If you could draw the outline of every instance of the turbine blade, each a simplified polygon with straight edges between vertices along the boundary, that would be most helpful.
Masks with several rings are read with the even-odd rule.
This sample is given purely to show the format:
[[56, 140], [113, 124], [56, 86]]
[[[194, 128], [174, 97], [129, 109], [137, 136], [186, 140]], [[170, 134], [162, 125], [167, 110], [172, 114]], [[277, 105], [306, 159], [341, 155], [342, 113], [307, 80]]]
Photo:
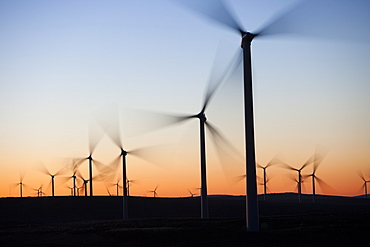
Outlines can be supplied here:
[[365, 182], [366, 180], [361, 170], [358, 170], [357, 173], [360, 178]]
[[93, 162], [92, 160], [94, 166], [98, 169], [99, 172], [106, 171], [107, 167], [106, 165], [99, 161], [94, 159]]
[[231, 178], [232, 173], [236, 171], [233, 171], [236, 167], [238, 164], [241, 168], [242, 167], [243, 161], [243, 155], [238, 152], [238, 151], [233, 145], [230, 141], [228, 141], [226, 137], [210, 123], [209, 122], [205, 122], [205, 124], [207, 128], [211, 134], [212, 142], [217, 151], [217, 155], [220, 161], [221, 167], [224, 173], [224, 174], [227, 178]]
[[307, 166], [314, 162], [315, 154], [313, 155], [303, 164], [299, 170], [301, 170]]
[[127, 124], [135, 126], [136, 127], [130, 130], [130, 136], [136, 136], [162, 129], [165, 127], [173, 126], [177, 124], [183, 123], [186, 121], [196, 117], [195, 115], [190, 115], [171, 113], [158, 112], [139, 109], [125, 109], [125, 119], [128, 119]]
[[[103, 173], [107, 173], [116, 172], [119, 170], [122, 163], [121, 160], [121, 155], [120, 155], [116, 157], [113, 161], [109, 163], [106, 170], [102, 170]], [[122, 158], [124, 158], [123, 156]]]
[[82, 180], [84, 180], [84, 178], [80, 171], [78, 169], [76, 172], [77, 179], [78, 178]]
[[56, 176], [63, 175], [67, 174], [68, 171], [66, 167], [63, 167], [57, 171], [54, 175]]
[[[49, 195], [53, 194], [51, 192], [51, 184], [52, 184], [51, 180], [50, 180], [47, 185], [47, 187], [43, 190], [46, 191], [49, 193], [51, 194]], [[44, 192], [43, 194], [45, 194]]]
[[246, 178], [246, 175], [241, 175], [233, 178], [234, 184], [236, 184], [240, 182]]
[[[224, 64], [224, 60], [219, 57], [216, 57], [214, 61], [213, 68], [212, 68], [208, 82], [204, 100], [203, 105], [201, 112], [202, 113], [204, 113], [211, 99], [214, 95], [217, 90], [224, 83], [235, 73], [237, 69], [240, 65], [242, 61], [242, 51], [239, 47], [238, 49], [233, 56], [231, 60], [226, 67], [221, 69], [221, 68], [220, 64]], [[221, 54], [222, 52], [221, 53], [220, 51], [215, 54]]]
[[25, 171], [21, 171], [20, 170], [19, 175], [20, 180], [18, 180], [22, 182], [26, 174], [26, 172]]
[[52, 175], [45, 165], [42, 161], [38, 161], [40, 162], [37, 162], [36, 166], [36, 170], [46, 175], [50, 175], [48, 176]]
[[87, 159], [85, 158], [76, 158], [72, 159], [72, 161], [70, 165], [70, 170], [75, 171], [79, 168], [79, 166]]
[[115, 144], [118, 148], [122, 149], [121, 133], [121, 129], [120, 116], [117, 105], [113, 107], [109, 106], [110, 107], [106, 107], [102, 110], [94, 114], [95, 116], [94, 118], [97, 123], [100, 127], [103, 132], [108, 135], [108, 136]]
[[296, 171], [299, 169], [294, 168], [291, 166], [285, 163], [281, 163], [280, 166], [280, 167], [291, 170]]
[[244, 32], [236, 19], [229, 9], [222, 0], [204, 0], [200, 1], [196, 0], [177, 0], [174, 2], [177, 2], [184, 6], [205, 17], [213, 21], [217, 22], [230, 28], [240, 33]]
[[269, 162], [265, 167], [267, 168], [273, 165], [275, 165], [283, 163], [280, 159], [277, 158], [277, 155], [275, 155]]
[[131, 155], [141, 159], [147, 162], [165, 169], [168, 169], [162, 164], [164, 163], [162, 159], [165, 152], [169, 149], [168, 144], [162, 144], [164, 145], [159, 145], [153, 146], [143, 147], [130, 150], [127, 152], [129, 157], [131, 156]]
[[207, 127], [211, 134], [214, 140], [214, 143], [219, 146], [221, 147], [222, 146], [226, 147], [232, 151], [237, 156], [242, 160], [243, 160], [243, 156], [231, 142], [222, 134], [220, 130], [217, 129], [214, 125], [209, 122], [205, 122], [206, 127]]
[[316, 151], [314, 155], [313, 168], [313, 173], [315, 173], [318, 167], [321, 163], [325, 157], [328, 152], [328, 149], [321, 146], [316, 148]]
[[266, 35], [291, 33], [298, 34], [309, 35], [313, 37], [318, 37], [343, 40], [366, 42], [370, 42], [370, 33], [368, 27], [368, 23], [370, 23], [370, 17], [369, 13], [370, 9], [370, 2], [365, 0], [345, 1], [328, 0], [324, 1], [320, 0], [311, 0], [309, 1], [303, 1], [276, 17], [271, 21], [256, 32], [258, 35], [257, 37]]
[[71, 179], [71, 177], [60, 177], [59, 176], [58, 181], [64, 184], [65, 183]]
[[90, 121], [89, 126], [88, 132], [89, 144], [89, 154], [91, 155], [94, 151], [97, 145], [100, 141], [102, 138], [104, 134], [93, 121]]
[[323, 192], [325, 191], [323, 190], [327, 191], [336, 192], [336, 190], [334, 188], [324, 181], [316, 176], [315, 178], [317, 182], [317, 183]]

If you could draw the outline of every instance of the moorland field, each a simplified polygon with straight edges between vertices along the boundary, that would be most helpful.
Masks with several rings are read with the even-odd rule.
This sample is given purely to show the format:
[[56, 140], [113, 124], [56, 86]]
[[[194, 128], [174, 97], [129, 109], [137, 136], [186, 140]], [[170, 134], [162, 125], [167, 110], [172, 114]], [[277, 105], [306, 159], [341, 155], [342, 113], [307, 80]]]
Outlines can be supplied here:
[[260, 233], [251, 233], [246, 231], [245, 208], [246, 202], [244, 196], [209, 196], [209, 205], [210, 219], [200, 219], [200, 197], [173, 198], [129, 197], [128, 203], [130, 220], [122, 220], [122, 197], [111, 196], [77, 197], [52, 197], [0, 198], [0, 246], [154, 246], [369, 246], [368, 232], [370, 228], [370, 199], [332, 196], [317, 196], [314, 204], [310, 195], [302, 195], [302, 201], [298, 202], [297, 194], [286, 193], [284, 194], [269, 194], [264, 202], [262, 195], [259, 202], [260, 222]]

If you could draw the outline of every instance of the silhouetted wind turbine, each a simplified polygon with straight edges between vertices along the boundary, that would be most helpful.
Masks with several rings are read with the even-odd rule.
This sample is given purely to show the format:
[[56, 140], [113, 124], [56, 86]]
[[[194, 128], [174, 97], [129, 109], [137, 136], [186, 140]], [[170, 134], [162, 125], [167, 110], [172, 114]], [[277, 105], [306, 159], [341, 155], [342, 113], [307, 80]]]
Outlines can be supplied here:
[[111, 164], [107, 166], [108, 171], [105, 171], [106, 174], [111, 173], [117, 170], [119, 166], [120, 160], [122, 157], [122, 181], [126, 181], [126, 182], [123, 182], [123, 219], [128, 219], [128, 189], [129, 183], [127, 183], [127, 161], [126, 160], [127, 155], [134, 155], [139, 156], [143, 152], [144, 148], [135, 149], [129, 150], [125, 150], [122, 145], [121, 130], [120, 125], [119, 116], [118, 112], [113, 113], [108, 110], [104, 112], [105, 114], [110, 113], [111, 115], [103, 119], [100, 115], [98, 120], [96, 119], [101, 128], [108, 136], [120, 150], [120, 154], [115, 158]]
[[77, 160], [73, 165], [73, 169], [77, 169], [81, 164], [84, 160], [88, 160], [89, 181], [90, 195], [91, 196], [93, 196], [93, 162], [94, 160], [94, 165], [96, 165], [98, 169], [104, 165], [99, 162], [98, 161], [93, 159], [92, 155], [97, 145], [103, 136], [103, 134], [98, 132], [97, 130], [93, 130], [91, 124], [90, 122], [89, 131], [89, 156], [84, 158], [74, 159]]
[[76, 187], [77, 189], [76, 183], [77, 175], [76, 177], [77, 169], [73, 169], [73, 171], [72, 175], [67, 177], [63, 177], [63, 178], [65, 181], [66, 182], [71, 179], [72, 179], [72, 187], [67, 186], [70, 190], [71, 188], [71, 196], [76, 196]]
[[299, 168], [295, 168], [291, 166], [284, 163], [282, 163], [282, 167], [290, 170], [297, 171], [298, 173], [297, 179], [298, 187], [298, 199], [300, 203], [301, 201], [301, 195], [302, 189], [301, 191], [302, 179], [302, 175], [301, 173], [303, 169], [304, 168], [310, 164], [314, 161], [314, 156], [312, 156]]
[[187, 190], [190, 195], [190, 197], [194, 197], [195, 194], [196, 196], [196, 193], [194, 193], [190, 190], [189, 189]]
[[157, 192], [156, 192], [159, 186], [158, 184], [153, 191], [147, 191], [149, 192], [153, 192], [153, 197], [156, 198], [154, 197], [158, 196]]
[[[361, 25], [348, 18], [351, 14], [359, 20], [369, 20], [368, 16], [369, 7], [367, 1], [333, 1], [324, 1], [318, 0], [304, 1], [272, 21], [256, 32], [248, 32], [236, 21], [236, 17], [229, 11], [221, 0], [197, 1], [187, 0], [179, 1], [179, 2], [204, 16], [237, 32], [242, 36], [241, 46], [243, 50], [244, 72], [244, 94], [246, 157], [246, 171], [247, 175], [246, 184], [247, 189], [246, 198], [247, 202], [246, 206], [247, 214], [247, 230], [254, 232], [259, 231], [259, 219], [256, 174], [255, 150], [254, 129], [253, 98], [251, 58], [251, 43], [254, 38], [272, 34], [301, 33], [316, 37], [320, 36], [341, 39], [364, 40], [369, 42], [370, 38], [367, 25], [363, 25], [363, 29], [361, 29]], [[343, 35], [343, 30], [350, 30], [351, 35]], [[327, 11], [332, 15], [328, 18]]]
[[365, 196], [365, 198], [368, 198], [367, 183], [370, 182], [370, 180], [366, 180], [362, 172], [360, 171], [358, 171], [359, 178], [360, 177], [363, 181], [364, 183], [363, 184]]
[[[89, 181], [89, 180], [84, 178], [80, 171], [76, 170], [75, 176], [76, 175], [77, 175], [76, 177], [82, 180], [83, 183], [81, 187], [78, 188], [81, 189], [84, 191], [85, 196], [88, 196], [87, 191], [87, 184]], [[79, 196], [79, 193], [78, 194]]]
[[55, 192], [55, 184], [54, 177], [60, 175], [65, 174], [64, 172], [65, 168], [64, 167], [57, 171], [56, 173], [52, 174], [46, 167], [43, 163], [41, 163], [38, 170], [40, 172], [50, 176], [51, 178], [51, 194], [54, 198]]
[[23, 184], [24, 175], [22, 174], [20, 174], [20, 178], [19, 182], [15, 184], [15, 187], [19, 186], [20, 192], [20, 197], [23, 197], [23, 190], [24, 182]]
[[115, 183], [108, 183], [108, 186], [109, 188], [115, 186], [116, 188], [116, 196], [119, 196], [119, 189], [124, 187], [119, 184], [120, 180], [120, 179]]
[[[312, 174], [306, 175], [307, 177], [311, 177], [312, 179], [312, 188], [313, 202], [315, 202], [316, 190], [315, 181], [316, 181], [320, 184], [326, 184], [323, 180], [316, 176], [316, 171], [318, 167], [321, 163], [324, 158], [324, 155], [315, 154], [313, 158], [313, 170]], [[328, 184], [327, 186], [329, 186]]]
[[[203, 103], [201, 109], [199, 113], [195, 115], [175, 116], [168, 116], [172, 118], [172, 123], [178, 123], [195, 118], [199, 119], [200, 129], [200, 157], [201, 179], [201, 218], [209, 218], [208, 204], [207, 185], [206, 155], [206, 146], [205, 131], [205, 127], [207, 127], [217, 145], [216, 140], [221, 140], [229, 144], [223, 136], [213, 125], [208, 122], [206, 117], [205, 112], [212, 98], [219, 87], [224, 82], [235, 72], [241, 61], [241, 57], [239, 53], [237, 53], [225, 69], [221, 73], [219, 77], [215, 80], [211, 77], [207, 85], [207, 86]], [[211, 75], [215, 74], [215, 71], [212, 71]]]
[[119, 182], [118, 182], [114, 184], [116, 187], [116, 196], [119, 196], [119, 188], [123, 188], [123, 186], [119, 185]]
[[131, 183], [135, 184], [136, 182], [136, 180], [131, 180], [127, 179], [127, 195], [130, 196], [130, 184], [133, 184]]
[[279, 162], [276, 158], [272, 158], [274, 159], [271, 159], [269, 163], [264, 166], [261, 166], [261, 165], [257, 163], [257, 167], [261, 168], [262, 170], [263, 168], [263, 183], [262, 183], [264, 190], [264, 200], [266, 200], [267, 188], [267, 184], [268, 180], [267, 178], [266, 169], [271, 166], [280, 162], [280, 160]]
[[[296, 183], [295, 190], [297, 190], [298, 192], [300, 185], [301, 187], [302, 188], [302, 184], [304, 183], [304, 179], [302, 178], [300, 182], [296, 177], [292, 176], [289, 178]], [[301, 190], [302, 193], [302, 189]]]

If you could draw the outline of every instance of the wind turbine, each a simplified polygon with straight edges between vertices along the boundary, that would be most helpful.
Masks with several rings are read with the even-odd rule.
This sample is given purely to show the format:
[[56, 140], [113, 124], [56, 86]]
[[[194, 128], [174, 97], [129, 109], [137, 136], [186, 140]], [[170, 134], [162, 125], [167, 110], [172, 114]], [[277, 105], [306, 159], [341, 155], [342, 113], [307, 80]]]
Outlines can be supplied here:
[[320, 184], [326, 184], [323, 180], [316, 176], [316, 171], [318, 167], [321, 163], [324, 157], [323, 155], [319, 155], [315, 154], [313, 162], [313, 170], [312, 174], [306, 175], [307, 177], [311, 177], [312, 179], [312, 187], [313, 203], [315, 202], [316, 190], [315, 181], [316, 181]]
[[284, 169], [285, 168], [293, 171], [297, 171], [298, 175], [297, 177], [298, 191], [298, 198], [299, 202], [301, 202], [302, 182], [302, 173], [301, 173], [303, 169], [304, 168], [313, 162], [314, 156], [312, 156], [299, 168], [295, 168], [291, 166], [286, 164], [287, 163], [282, 163]]
[[[77, 169], [75, 175], [77, 175], [77, 178], [81, 179], [83, 183], [83, 185], [77, 189], [82, 189], [84, 192], [85, 196], [88, 196], [87, 191], [87, 184], [89, 181], [89, 180], [84, 178], [81, 173], [81, 171], [80, 173]], [[79, 196], [79, 193], [78, 194]]]
[[124, 187], [119, 184], [120, 180], [120, 179], [115, 183], [108, 183], [106, 187], [109, 188], [115, 186], [116, 188], [116, 196], [119, 196], [119, 189]]
[[70, 179], [72, 179], [72, 187], [67, 186], [71, 191], [71, 196], [76, 196], [76, 191], [77, 187], [76, 183], [77, 175], [76, 177], [77, 169], [75, 169], [71, 172], [73, 172], [72, 175], [71, 175], [67, 177], [63, 177], [64, 181], [65, 180], [64, 182], [66, 182]]
[[[207, 120], [205, 113], [210, 101], [221, 84], [229, 78], [236, 70], [240, 64], [241, 60], [241, 56], [238, 52], [233, 58], [226, 68], [221, 72], [218, 78], [209, 80], [207, 86], [203, 103], [200, 112], [194, 115], [172, 116], [168, 116], [172, 118], [172, 123], [179, 123], [187, 120], [194, 119], [199, 119], [200, 149], [200, 161], [201, 185], [200, 189], [201, 201], [201, 218], [209, 218], [208, 202], [207, 183], [206, 154], [206, 141], [205, 134], [206, 136], [205, 128], [207, 127], [213, 138], [213, 139], [217, 145], [216, 140], [221, 140], [228, 144], [229, 144], [220, 132], [211, 124]], [[215, 71], [209, 74], [213, 75]]]
[[194, 197], [195, 194], [196, 196], [196, 193], [194, 193], [189, 189], [187, 190], [190, 195], [190, 197]]
[[156, 198], [154, 197], [158, 196], [157, 192], [156, 192], [159, 186], [158, 184], [153, 191], [147, 191], [149, 192], [153, 192], [153, 197]]
[[[100, 167], [104, 167], [104, 165], [93, 158], [92, 155], [97, 145], [103, 136], [103, 134], [102, 133], [98, 133], [97, 129], [93, 131], [92, 126], [90, 121], [89, 132], [89, 146], [88, 144], [89, 152], [89, 156], [87, 157], [75, 159], [76, 160], [78, 160], [71, 165], [73, 165], [73, 169], [77, 169], [82, 163], [84, 160], [88, 160], [89, 181], [90, 196], [93, 196], [93, 162], [94, 160], [94, 164], [99, 170], [99, 166]], [[100, 169], [104, 169], [102, 168], [100, 168]]]
[[[295, 188], [298, 192], [300, 185], [301, 187], [302, 188], [302, 184], [304, 184], [304, 179], [302, 178], [300, 182], [296, 177], [292, 176], [289, 178], [296, 183], [296, 184]], [[301, 192], [302, 190], [301, 188]]]
[[137, 180], [131, 180], [127, 179], [127, 195], [130, 196], [130, 184], [133, 184], [131, 183], [135, 184], [136, 182], [135, 181]]
[[267, 188], [268, 179], [267, 176], [266, 169], [271, 166], [281, 161], [279, 161], [275, 158], [274, 158], [269, 161], [271, 162], [269, 162], [264, 166], [263, 166], [258, 163], [257, 162], [257, 167], [261, 168], [263, 171], [263, 183], [262, 183], [264, 190], [264, 200], [266, 200]]
[[[110, 109], [104, 110], [105, 117], [99, 116], [96, 120], [102, 129], [119, 149], [120, 153], [102, 172], [107, 174], [111, 173], [111, 175], [116, 175], [113, 173], [119, 169], [120, 160], [122, 159], [122, 176], [123, 186], [123, 219], [128, 219], [128, 207], [129, 183], [127, 179], [127, 155], [132, 155], [139, 156], [143, 152], [144, 148], [135, 149], [129, 150], [124, 149], [122, 143], [120, 123], [119, 119], [119, 115], [117, 111], [115, 112], [110, 111]], [[108, 114], [109, 116], [105, 115]], [[109, 177], [109, 175], [106, 176]]]
[[366, 180], [362, 172], [360, 171], [358, 171], [359, 178], [360, 177], [363, 181], [364, 183], [363, 184], [365, 196], [365, 198], [368, 198], [367, 183], [370, 182], [370, 180]]
[[[253, 102], [252, 74], [251, 59], [251, 43], [254, 38], [273, 34], [302, 33], [316, 37], [319, 36], [341, 39], [364, 39], [368, 41], [370, 37], [367, 26], [362, 30], [357, 24], [347, 18], [350, 11], [360, 20], [367, 20], [369, 7], [367, 1], [356, 1], [357, 6], [354, 8], [353, 4], [346, 8], [342, 6], [338, 8], [338, 1], [305, 1], [285, 13], [266, 25], [258, 31], [252, 33], [247, 31], [236, 21], [236, 17], [227, 9], [222, 0], [197, 1], [187, 0], [177, 1], [205, 17], [239, 33], [242, 37], [241, 46], [243, 50], [244, 80], [244, 104], [246, 155], [246, 172], [247, 176], [246, 183], [246, 212], [247, 231], [254, 232], [259, 231], [259, 219], [257, 189], [256, 172], [255, 149]], [[328, 18], [326, 11], [328, 10], [336, 18]], [[350, 30], [351, 35], [343, 35], [344, 30]], [[350, 4], [355, 1], [343, 2], [342, 0], [341, 5]]]
[[64, 167], [57, 171], [56, 173], [52, 174], [42, 162], [39, 167], [38, 171], [47, 175], [51, 177], [51, 193], [54, 198], [55, 194], [55, 182], [54, 180], [55, 176], [61, 175], [66, 173], [62, 172], [66, 169]]
[[23, 186], [25, 186], [24, 182], [23, 184], [24, 175], [22, 174], [20, 174], [20, 179], [18, 183], [14, 184], [16, 188], [18, 186], [19, 186], [20, 192], [20, 197], [23, 197]]

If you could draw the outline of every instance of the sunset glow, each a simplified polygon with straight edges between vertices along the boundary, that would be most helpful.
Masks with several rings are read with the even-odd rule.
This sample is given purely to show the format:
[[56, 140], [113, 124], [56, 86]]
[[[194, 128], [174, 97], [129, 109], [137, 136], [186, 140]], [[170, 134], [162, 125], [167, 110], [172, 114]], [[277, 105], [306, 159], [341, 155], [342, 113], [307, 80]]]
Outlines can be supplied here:
[[[152, 190], [158, 185], [157, 194], [161, 197], [190, 197], [189, 190], [199, 197], [200, 178], [199, 153], [199, 119], [194, 119], [171, 125], [162, 124], [166, 119], [158, 113], [181, 115], [198, 114], [203, 103], [206, 86], [211, 75], [214, 62], [229, 61], [240, 46], [240, 39], [238, 35], [201, 18], [171, 1], [1, 1], [0, 6], [0, 51], [2, 55], [0, 59], [0, 197], [20, 197], [20, 180], [23, 184], [23, 196], [37, 196], [37, 189], [41, 188], [44, 196], [51, 196], [51, 177], [39, 171], [42, 163], [52, 175], [63, 168], [63, 172], [55, 177], [55, 195], [68, 196], [71, 192], [73, 172], [70, 168], [73, 160], [89, 156], [89, 140], [97, 135], [99, 141], [92, 156], [107, 167], [121, 152], [97, 122], [113, 112], [119, 120], [122, 144], [126, 150], [142, 150], [139, 155], [127, 155], [127, 177], [134, 182], [130, 186], [130, 196], [153, 196]], [[315, 174], [331, 187], [317, 185], [317, 194], [352, 196], [365, 194], [360, 173], [370, 182], [370, 36], [343, 40], [288, 34], [253, 40], [252, 46], [256, 156], [258, 164], [265, 165], [274, 157], [293, 167], [300, 168], [319, 148], [326, 149], [326, 154]], [[206, 132], [208, 194], [245, 195], [245, 161], [242, 80], [242, 72], [240, 68], [216, 93], [206, 112], [207, 120], [219, 129], [233, 147], [227, 146], [222, 153], [214, 144], [211, 134]], [[230, 6], [243, 24], [253, 31], [258, 29], [277, 14], [300, 1], [291, 0], [277, 1], [270, 0], [258, 1], [229, 0]], [[268, 193], [297, 192], [295, 178], [298, 174], [277, 164], [267, 168]], [[104, 181], [93, 179], [94, 195], [116, 195], [116, 183], [122, 184], [121, 166], [114, 174]], [[312, 194], [311, 177], [304, 177], [302, 188], [304, 194]], [[88, 179], [88, 159], [79, 165], [79, 174]], [[312, 174], [313, 163], [303, 169], [302, 175]], [[93, 176], [102, 174], [94, 165]], [[257, 176], [263, 178], [262, 169], [257, 168]], [[263, 194], [263, 186], [258, 184], [258, 193]], [[370, 18], [361, 21], [363, 26], [370, 22]], [[83, 186], [80, 178], [77, 186]], [[345, 30], [347, 36], [352, 30]]]

